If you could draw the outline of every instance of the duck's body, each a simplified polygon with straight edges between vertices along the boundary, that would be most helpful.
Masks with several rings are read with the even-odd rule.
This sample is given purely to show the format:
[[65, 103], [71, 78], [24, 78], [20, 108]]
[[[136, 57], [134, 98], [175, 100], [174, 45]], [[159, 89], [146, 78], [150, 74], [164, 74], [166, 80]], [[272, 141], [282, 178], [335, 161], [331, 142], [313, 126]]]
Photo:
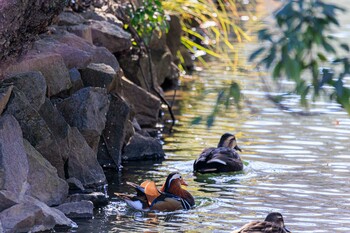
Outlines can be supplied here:
[[243, 168], [243, 164], [239, 155], [236, 150], [242, 151], [237, 145], [236, 141], [235, 136], [231, 134], [225, 133], [221, 138], [217, 148], [208, 148], [204, 149], [197, 160], [195, 160], [193, 167], [195, 172], [205, 173], [226, 172], [230, 172], [241, 171]]
[[137, 192], [137, 195], [128, 195], [124, 194], [116, 193], [117, 196], [121, 198], [125, 201], [132, 207], [139, 210], [147, 211], [151, 210], [164, 211], [172, 211], [184, 209], [188, 210], [195, 205], [194, 199], [192, 195], [186, 190], [182, 189], [181, 185], [187, 185], [182, 178], [179, 173], [171, 173], [167, 178], [165, 183], [159, 191], [153, 181], [144, 181], [141, 185], [137, 185], [132, 183], [127, 183], [134, 187]]
[[281, 214], [276, 212], [268, 214], [264, 221], [254, 221], [245, 225], [241, 228], [240, 229], [233, 232], [234, 233], [290, 233], [290, 231], [285, 227], [283, 218]]

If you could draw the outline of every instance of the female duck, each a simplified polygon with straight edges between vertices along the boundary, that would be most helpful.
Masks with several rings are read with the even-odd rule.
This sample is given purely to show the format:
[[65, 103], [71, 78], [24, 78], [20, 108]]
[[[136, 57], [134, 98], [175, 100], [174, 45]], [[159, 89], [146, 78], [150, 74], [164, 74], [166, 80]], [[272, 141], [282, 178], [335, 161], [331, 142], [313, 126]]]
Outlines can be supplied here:
[[187, 186], [187, 183], [183, 179], [179, 173], [175, 172], [169, 174], [165, 182], [159, 191], [153, 181], [146, 181], [139, 185], [132, 183], [128, 182], [128, 184], [134, 187], [137, 192], [137, 195], [129, 195], [125, 194], [115, 193], [118, 197], [122, 198], [125, 201], [132, 207], [139, 210], [147, 211], [151, 210], [166, 211], [172, 211], [184, 209], [188, 210], [196, 204], [192, 195], [181, 187], [183, 185]]
[[264, 221], [255, 221], [247, 224], [238, 230], [237, 230], [232, 233], [286, 233], [291, 232], [285, 227], [283, 217], [280, 213], [274, 212], [269, 214], [268, 214]]
[[241, 160], [239, 155], [236, 150], [242, 151], [237, 145], [236, 139], [233, 134], [226, 133], [222, 135], [217, 147], [218, 148], [208, 148], [204, 149], [197, 160], [195, 160], [193, 167], [195, 172], [205, 173], [224, 172], [228, 172], [241, 171], [243, 168], [243, 164]]

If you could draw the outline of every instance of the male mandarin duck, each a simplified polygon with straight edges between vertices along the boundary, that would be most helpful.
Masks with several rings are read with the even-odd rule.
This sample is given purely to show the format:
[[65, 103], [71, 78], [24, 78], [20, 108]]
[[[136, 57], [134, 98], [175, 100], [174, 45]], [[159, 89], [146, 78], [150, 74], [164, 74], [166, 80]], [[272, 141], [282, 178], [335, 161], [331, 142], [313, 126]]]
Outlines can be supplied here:
[[268, 214], [264, 221], [256, 221], [249, 223], [245, 225], [241, 228], [233, 232], [234, 233], [286, 233], [291, 232], [285, 227], [283, 217], [280, 213], [276, 212], [275, 212]]
[[242, 151], [237, 145], [236, 139], [234, 135], [229, 133], [226, 133], [222, 135], [217, 147], [218, 148], [212, 148], [214, 147], [204, 149], [197, 159], [194, 162], [193, 168], [195, 172], [205, 173], [224, 172], [228, 172], [241, 171], [243, 168], [243, 164], [241, 160], [239, 155], [236, 150]]
[[187, 186], [187, 184], [182, 177], [178, 172], [173, 172], [168, 175], [166, 181], [163, 185], [160, 190], [157, 189], [156, 184], [152, 181], [147, 180], [140, 185], [138, 185], [130, 182], [126, 182], [137, 190], [137, 195], [132, 195], [116, 193], [115, 194], [126, 202], [130, 206], [136, 209], [146, 211], [152, 210], [163, 211], [172, 211], [184, 209], [187, 210], [194, 206], [195, 202], [193, 196], [186, 190], [182, 189], [182, 185]]

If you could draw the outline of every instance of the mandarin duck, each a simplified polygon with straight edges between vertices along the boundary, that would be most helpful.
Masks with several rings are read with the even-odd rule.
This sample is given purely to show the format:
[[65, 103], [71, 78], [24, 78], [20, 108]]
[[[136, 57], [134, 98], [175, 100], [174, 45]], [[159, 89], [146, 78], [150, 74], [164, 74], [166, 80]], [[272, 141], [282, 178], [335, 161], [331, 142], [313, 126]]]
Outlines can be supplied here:
[[139, 185], [129, 182], [127, 184], [135, 188], [137, 195], [132, 195], [117, 193], [114, 194], [124, 200], [127, 204], [135, 209], [139, 210], [148, 211], [152, 210], [161, 211], [172, 211], [184, 209], [187, 210], [194, 206], [195, 202], [193, 196], [187, 191], [182, 188], [182, 185], [187, 186], [187, 184], [182, 177], [178, 172], [174, 172], [169, 174], [165, 182], [159, 191], [155, 183], [155, 182], [148, 180]]
[[204, 149], [199, 156], [199, 158], [194, 161], [193, 168], [195, 172], [206, 173], [231, 172], [240, 171], [243, 169], [243, 164], [237, 150], [242, 151], [237, 145], [236, 139], [234, 135], [229, 133], [226, 133], [222, 135], [217, 147], [217, 148], [212, 147]]
[[233, 232], [234, 233], [286, 233], [291, 232], [285, 227], [283, 217], [280, 213], [276, 212], [272, 213], [268, 214], [264, 221], [254, 221], [245, 225], [241, 228]]

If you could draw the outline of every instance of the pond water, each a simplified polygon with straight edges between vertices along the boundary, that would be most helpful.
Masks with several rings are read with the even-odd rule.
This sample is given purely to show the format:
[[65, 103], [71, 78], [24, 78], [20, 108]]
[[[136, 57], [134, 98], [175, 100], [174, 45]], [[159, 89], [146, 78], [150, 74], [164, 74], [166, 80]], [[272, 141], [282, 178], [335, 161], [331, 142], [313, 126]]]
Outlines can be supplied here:
[[[193, 79], [184, 79], [177, 94], [175, 108], [177, 123], [171, 134], [164, 134], [164, 148], [167, 155], [166, 161], [148, 162], [143, 161], [125, 164], [124, 169], [119, 173], [112, 172], [108, 173], [110, 204], [106, 207], [96, 211], [94, 219], [87, 221], [78, 221], [79, 227], [75, 232], [229, 232], [253, 220], [263, 220], [268, 212], [277, 211], [282, 213], [287, 227], [293, 232], [350, 232], [350, 118], [337, 104], [319, 101], [313, 104], [311, 111], [315, 115], [305, 116], [283, 112], [266, 99], [262, 82], [257, 73], [244, 64], [240, 65], [242, 72], [234, 75], [218, 62], [212, 61], [209, 68], [195, 74]], [[168, 173], [179, 170], [189, 184], [187, 188], [196, 199], [196, 206], [193, 210], [168, 213], [144, 213], [132, 210], [114, 196], [113, 192], [133, 193], [133, 189], [126, 185], [126, 181], [139, 183], [146, 179], [151, 179], [162, 185]], [[192, 173], [192, 163], [203, 148], [216, 145], [221, 135], [226, 132], [235, 133], [242, 151], [241, 156], [245, 163], [244, 171], [237, 174], [198, 175]], [[191, 121], [197, 116], [208, 117], [215, 105], [218, 89], [227, 87], [227, 81], [234, 79], [242, 83], [245, 100], [244, 109], [237, 110], [234, 106], [218, 115], [211, 129], [206, 128], [205, 121], [197, 125], [191, 125]], [[295, 111], [299, 110], [298, 99], [294, 96], [284, 103]], [[249, 46], [242, 44], [239, 49], [239, 60], [246, 60]], [[344, 33], [349, 34], [350, 25], [345, 19], [344, 24]]]

